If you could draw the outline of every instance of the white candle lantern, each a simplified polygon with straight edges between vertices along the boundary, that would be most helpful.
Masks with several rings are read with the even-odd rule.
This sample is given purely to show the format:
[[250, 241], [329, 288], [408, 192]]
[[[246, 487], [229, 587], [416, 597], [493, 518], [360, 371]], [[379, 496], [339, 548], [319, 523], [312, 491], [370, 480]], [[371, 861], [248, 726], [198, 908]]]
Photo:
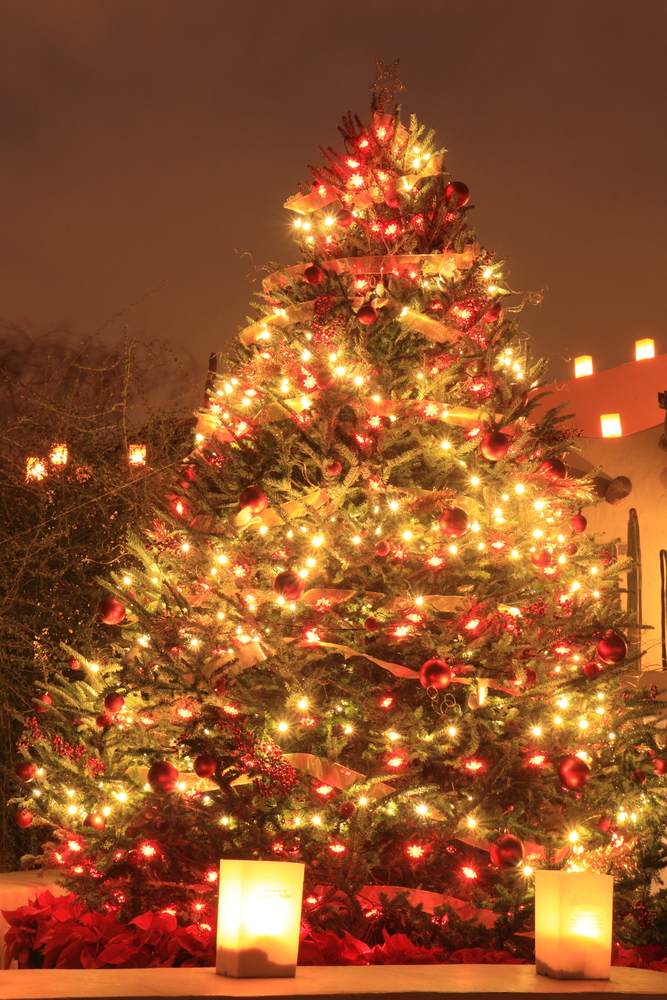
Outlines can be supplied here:
[[295, 977], [299, 939], [304, 871], [304, 864], [274, 861], [221, 860], [220, 867], [216, 970], [217, 974], [235, 977]]
[[537, 973], [559, 979], [610, 979], [612, 936], [613, 876], [587, 872], [537, 870], [535, 874], [535, 949]]

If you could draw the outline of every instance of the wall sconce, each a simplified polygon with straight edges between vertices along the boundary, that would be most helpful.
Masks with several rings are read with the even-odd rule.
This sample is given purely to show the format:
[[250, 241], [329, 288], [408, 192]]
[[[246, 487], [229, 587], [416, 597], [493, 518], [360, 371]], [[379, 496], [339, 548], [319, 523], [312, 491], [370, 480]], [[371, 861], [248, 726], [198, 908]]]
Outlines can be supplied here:
[[26, 460], [26, 481], [39, 481], [45, 478], [48, 474], [46, 465], [44, 461], [37, 457], [28, 457]]
[[593, 361], [592, 356], [581, 356], [574, 359], [574, 364], [575, 376], [576, 378], [593, 374]]
[[622, 436], [622, 429], [620, 417], [620, 414], [607, 414], [600, 417], [602, 437], [613, 437]]
[[653, 339], [647, 338], [648, 339], [637, 340], [635, 343], [635, 356], [636, 360], [640, 360], [655, 357], [655, 343]]
[[54, 444], [49, 456], [50, 462], [54, 465], [66, 465], [69, 457], [67, 445], [61, 444]]
[[132, 444], [128, 446], [128, 461], [131, 466], [138, 467], [145, 465], [147, 458], [147, 449], [145, 445], [137, 444]]
[[612, 937], [613, 876], [587, 872], [537, 870], [535, 874], [535, 939], [536, 973], [558, 979], [610, 979]]
[[235, 977], [295, 977], [301, 916], [304, 864], [298, 863], [268, 861], [221, 860], [220, 867], [216, 970], [217, 974]]

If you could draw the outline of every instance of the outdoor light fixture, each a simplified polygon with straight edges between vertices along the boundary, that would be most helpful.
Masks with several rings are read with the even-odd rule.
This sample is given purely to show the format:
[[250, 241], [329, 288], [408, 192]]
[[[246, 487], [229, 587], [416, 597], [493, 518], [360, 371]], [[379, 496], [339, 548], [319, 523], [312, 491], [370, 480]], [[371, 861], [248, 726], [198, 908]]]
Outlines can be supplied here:
[[146, 464], [147, 450], [145, 445], [137, 444], [130, 444], [128, 447], [128, 460], [130, 465], [137, 467], [142, 466]]
[[600, 417], [602, 437], [613, 437], [622, 436], [622, 430], [620, 414], [616, 413], [617, 414], [605, 414]]
[[295, 977], [301, 916], [304, 864], [298, 863], [268, 861], [221, 860], [220, 867], [216, 970], [217, 974], [235, 977]]
[[592, 356], [581, 356], [575, 358], [574, 361], [575, 376], [576, 378], [593, 374], [593, 361]]
[[536, 973], [558, 979], [610, 979], [612, 935], [613, 876], [587, 872], [539, 870], [535, 872], [535, 939]]
[[43, 460], [37, 457], [28, 457], [26, 460], [26, 481], [34, 480], [38, 481], [44, 479], [47, 475], [47, 469]]
[[641, 360], [655, 357], [655, 343], [653, 339], [647, 338], [648, 339], [637, 340], [635, 343], [635, 356], [636, 360]]
[[54, 444], [49, 456], [50, 462], [55, 465], [66, 465], [69, 458], [68, 447], [64, 444]]

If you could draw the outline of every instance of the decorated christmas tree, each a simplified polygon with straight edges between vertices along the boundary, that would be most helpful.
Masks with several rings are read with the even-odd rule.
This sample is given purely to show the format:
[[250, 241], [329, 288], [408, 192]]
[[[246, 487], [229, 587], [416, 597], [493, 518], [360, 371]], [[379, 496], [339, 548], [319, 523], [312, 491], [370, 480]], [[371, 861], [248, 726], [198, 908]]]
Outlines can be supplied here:
[[519, 323], [521, 306], [503, 281], [502, 264], [476, 242], [467, 185], [449, 178], [433, 135], [392, 105], [399, 84], [394, 67], [379, 66], [370, 119], [344, 118], [341, 151], [325, 150], [311, 182], [286, 203], [303, 260], [269, 272], [233, 354], [223, 359], [200, 417], [194, 453], [151, 521], [128, 542], [126, 569], [109, 580], [99, 611], [110, 638], [102, 649], [71, 648], [25, 724], [14, 809], [19, 826], [51, 828], [39, 862], [62, 869], [67, 886], [122, 921], [150, 909], [213, 926], [219, 858], [299, 860], [306, 864], [305, 908], [310, 925], [368, 935], [387, 925], [430, 943], [459, 932], [517, 946], [514, 932], [530, 930], [531, 873], [539, 866], [592, 868], [617, 875], [618, 919], [639, 934], [651, 885], [664, 862], [664, 772], [650, 692], [628, 687], [627, 627], [618, 586], [619, 563], [609, 564], [580, 511], [592, 500], [592, 484], [568, 473], [570, 434], [556, 410], [532, 421], [544, 365], [532, 362]]

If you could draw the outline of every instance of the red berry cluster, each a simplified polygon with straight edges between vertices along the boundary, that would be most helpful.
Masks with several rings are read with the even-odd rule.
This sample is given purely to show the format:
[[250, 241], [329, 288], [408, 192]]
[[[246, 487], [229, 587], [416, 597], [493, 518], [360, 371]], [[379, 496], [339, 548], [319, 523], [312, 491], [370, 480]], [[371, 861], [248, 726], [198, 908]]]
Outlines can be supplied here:
[[74, 747], [68, 742], [62, 738], [59, 734], [55, 734], [52, 740], [52, 745], [54, 749], [59, 756], [66, 758], [75, 763], [88, 751], [84, 743], [79, 743]]

